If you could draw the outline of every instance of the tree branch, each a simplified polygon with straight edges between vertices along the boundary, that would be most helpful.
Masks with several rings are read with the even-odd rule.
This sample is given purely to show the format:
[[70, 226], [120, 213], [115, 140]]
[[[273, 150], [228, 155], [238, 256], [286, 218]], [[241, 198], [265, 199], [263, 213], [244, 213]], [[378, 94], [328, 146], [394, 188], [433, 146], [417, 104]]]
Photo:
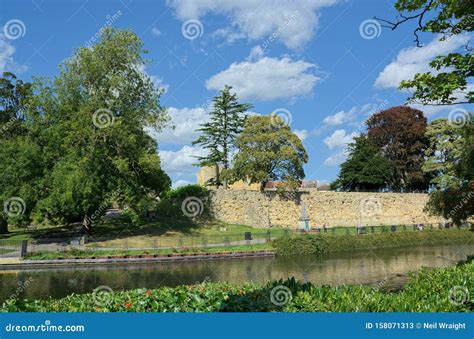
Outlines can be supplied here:
[[414, 34], [415, 38], [414, 42], [416, 42], [417, 47], [422, 47], [419, 38], [418, 32], [423, 31], [423, 21], [425, 14], [429, 11], [432, 4], [434, 0], [430, 0], [430, 1], [423, 9], [420, 13], [410, 16], [406, 16], [400, 13], [401, 20], [394, 22], [376, 17], [375, 15], [373, 19], [387, 24], [380, 27], [384, 27], [389, 28], [393, 31], [400, 25], [410, 20], [418, 18], [418, 26], [415, 30], [413, 34]]

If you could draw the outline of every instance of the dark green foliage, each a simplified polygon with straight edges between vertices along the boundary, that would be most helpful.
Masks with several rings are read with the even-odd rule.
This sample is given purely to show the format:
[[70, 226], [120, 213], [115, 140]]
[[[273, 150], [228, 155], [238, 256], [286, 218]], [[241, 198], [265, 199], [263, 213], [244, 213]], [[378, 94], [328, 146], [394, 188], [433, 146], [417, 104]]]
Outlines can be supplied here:
[[[44, 157], [37, 142], [33, 136], [28, 135], [28, 127], [32, 119], [26, 114], [33, 98], [33, 91], [32, 84], [23, 82], [10, 73], [5, 72], [0, 79], [0, 195], [1, 212], [0, 217], [0, 234], [8, 232], [7, 224], [17, 225], [24, 225], [30, 221], [30, 214], [41, 192], [38, 180], [43, 175]], [[4, 213], [4, 203], [11, 198], [19, 199], [17, 206], [22, 213]]]
[[2, 78], [0, 78], [0, 121], [1, 139], [10, 139], [16, 136], [25, 134], [26, 130], [23, 125], [27, 118], [26, 113], [27, 108], [33, 94], [33, 85], [30, 83], [26, 83], [19, 79], [13, 74], [9, 72], [4, 72]]
[[[96, 297], [92, 294], [73, 295], [57, 300], [51, 298], [43, 300], [9, 300], [0, 308], [0, 312], [207, 312], [266, 312], [270, 311], [295, 312], [471, 312], [474, 305], [471, 299], [461, 303], [452, 303], [449, 298], [451, 289], [455, 286], [471, 291], [474, 289], [474, 262], [454, 267], [431, 270], [425, 269], [413, 275], [403, 290], [398, 292], [385, 292], [377, 288], [366, 286], [344, 286], [336, 287], [324, 286], [318, 287], [308, 283], [303, 283], [290, 279], [270, 282], [264, 285], [254, 284], [246, 284], [239, 286], [223, 283], [204, 283], [191, 286], [165, 287], [153, 290], [138, 289], [127, 291], [117, 291], [112, 294], [99, 293]], [[285, 289], [283, 299], [278, 299], [277, 294], [278, 289]], [[283, 301], [280, 306], [272, 302], [272, 294], [277, 301]]]
[[7, 131], [0, 140], [0, 198], [2, 202], [11, 197], [21, 197], [25, 203], [24, 213], [20, 217], [8, 218], [8, 223], [26, 223], [33, 220], [39, 223], [62, 224], [82, 221], [86, 231], [90, 231], [93, 223], [113, 204], [120, 206], [135, 222], [142, 212], [148, 210], [158, 195], [170, 187], [171, 180], [162, 170], [156, 143], [145, 131], [145, 127], [155, 128], [158, 132], [169, 117], [159, 103], [161, 92], [143, 70], [146, 61], [142, 58], [143, 43], [133, 32], [109, 28], [103, 31], [99, 42], [92, 48], [80, 48], [60, 66], [60, 73], [54, 80], [36, 79], [34, 85], [25, 84], [9, 75], [0, 80], [1, 127]]
[[273, 242], [277, 255], [294, 255], [321, 254], [333, 252], [366, 249], [371, 249], [422, 245], [460, 243], [474, 241], [474, 233], [468, 230], [451, 229], [449, 230], [429, 230], [410, 232], [390, 233], [388, 229], [383, 233], [379, 234], [351, 235], [332, 235], [328, 234], [285, 237], [277, 239]]
[[158, 202], [157, 213], [159, 218], [183, 219], [187, 220], [190, 218], [183, 213], [183, 209], [186, 209], [186, 199], [194, 204], [195, 208], [199, 208], [200, 211], [196, 217], [203, 218], [208, 218], [210, 210], [209, 207], [209, 197], [210, 191], [204, 187], [197, 185], [187, 185], [166, 191], [162, 196], [159, 203]]
[[387, 187], [392, 177], [392, 171], [389, 163], [387, 159], [383, 157], [381, 149], [371, 142], [365, 134], [361, 136], [354, 138], [354, 141], [348, 145], [348, 150], [349, 154], [347, 159], [341, 166], [340, 172], [336, 181], [331, 184], [331, 188], [335, 189], [353, 191], [365, 191], [378, 190]]

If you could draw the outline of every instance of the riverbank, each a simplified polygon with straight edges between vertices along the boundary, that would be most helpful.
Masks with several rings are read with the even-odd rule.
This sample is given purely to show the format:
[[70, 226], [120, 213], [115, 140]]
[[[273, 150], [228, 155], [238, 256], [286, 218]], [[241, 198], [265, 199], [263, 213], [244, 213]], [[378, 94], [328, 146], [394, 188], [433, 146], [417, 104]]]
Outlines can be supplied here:
[[283, 237], [276, 239], [273, 243], [276, 254], [285, 256], [292, 255], [314, 254], [317, 255], [328, 253], [344, 251], [351, 251], [364, 249], [368, 250], [421, 245], [468, 244], [474, 242], [474, 232], [467, 229], [449, 229], [437, 230], [433, 229], [414, 232], [402, 232], [396, 233], [388, 232], [379, 234], [349, 235], [341, 235], [337, 236], [329, 235], [317, 235], [309, 234], [294, 236]]
[[[93, 257], [81, 259], [80, 257], [72, 258], [51, 259], [29, 260], [0, 260], [0, 271], [4, 270], [21, 269], [44, 267], [69, 266], [106, 265], [129, 264], [141, 264], [167, 262], [197, 261], [202, 260], [227, 259], [237, 258], [274, 256], [274, 251], [270, 250], [258, 249], [259, 245], [250, 250], [218, 251], [218, 247], [208, 252], [185, 253], [155, 254], [128, 255], [122, 256]], [[266, 246], [260, 246], [263, 248]]]
[[474, 290], [474, 262], [470, 261], [453, 267], [432, 270], [424, 269], [412, 275], [409, 281], [401, 291], [385, 292], [382, 286], [374, 287], [355, 285], [344, 285], [339, 287], [319, 286], [290, 279], [283, 281], [273, 281], [266, 284], [254, 284], [246, 283], [241, 285], [222, 283], [203, 283], [190, 286], [166, 287], [155, 289], [137, 289], [125, 291], [112, 291], [98, 288], [94, 293], [82, 294], [73, 294], [61, 299], [21, 300], [13, 299], [8, 301], [0, 308], [0, 312], [264, 312], [268, 311], [287, 312], [470, 312], [474, 307], [471, 295]]

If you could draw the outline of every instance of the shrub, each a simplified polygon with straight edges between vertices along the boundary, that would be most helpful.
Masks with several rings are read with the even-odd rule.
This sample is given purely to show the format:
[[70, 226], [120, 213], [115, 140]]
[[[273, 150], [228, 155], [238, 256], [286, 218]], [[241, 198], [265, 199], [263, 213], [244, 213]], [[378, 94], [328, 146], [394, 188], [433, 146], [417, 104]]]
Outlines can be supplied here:
[[428, 230], [413, 232], [383, 233], [379, 234], [352, 235], [308, 234], [277, 239], [273, 242], [277, 255], [319, 254], [330, 252], [383, 248], [422, 245], [460, 243], [474, 240], [474, 234], [468, 230], [451, 229], [449, 230]]
[[305, 234], [303, 235], [289, 236], [285, 236], [274, 240], [273, 244], [276, 250], [276, 254], [279, 255], [285, 256], [301, 254], [308, 254], [319, 255], [327, 252], [328, 248], [327, 249], [328, 243], [327, 238], [320, 235], [311, 235]]
[[167, 191], [163, 194], [157, 208], [157, 213], [159, 217], [178, 219], [186, 219], [187, 217], [183, 212], [183, 204], [186, 199], [194, 204], [193, 207], [199, 209], [199, 213], [196, 215], [202, 218], [206, 218], [210, 216], [208, 203], [210, 191], [203, 187], [198, 185], [188, 185]]

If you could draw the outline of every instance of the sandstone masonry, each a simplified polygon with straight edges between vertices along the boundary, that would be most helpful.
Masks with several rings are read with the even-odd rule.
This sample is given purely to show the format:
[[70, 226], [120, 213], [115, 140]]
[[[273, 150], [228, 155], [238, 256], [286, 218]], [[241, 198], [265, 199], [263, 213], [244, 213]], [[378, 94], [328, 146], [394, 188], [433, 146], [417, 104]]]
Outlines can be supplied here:
[[212, 191], [210, 204], [212, 212], [216, 218], [222, 221], [234, 224], [244, 224], [264, 228], [275, 226], [282, 226], [296, 229], [302, 206], [304, 205], [310, 218], [312, 227], [321, 226], [324, 222], [330, 227], [334, 226], [379, 225], [431, 223], [436, 223], [441, 221], [438, 217], [430, 216], [423, 211], [429, 195], [420, 193], [389, 193], [345, 192], [321, 192], [313, 189], [303, 190], [288, 196], [282, 196], [274, 191], [267, 191], [263, 192], [246, 190], [230, 190], [218, 189]]

